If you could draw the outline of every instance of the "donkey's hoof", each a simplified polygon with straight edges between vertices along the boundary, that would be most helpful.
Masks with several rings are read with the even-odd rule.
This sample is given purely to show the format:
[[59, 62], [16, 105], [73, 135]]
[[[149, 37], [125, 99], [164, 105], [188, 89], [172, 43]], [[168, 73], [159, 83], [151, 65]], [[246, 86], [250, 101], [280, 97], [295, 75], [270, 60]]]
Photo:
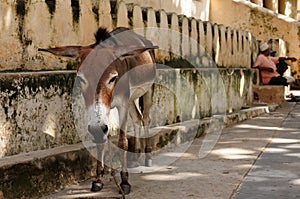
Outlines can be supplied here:
[[[120, 186], [124, 194], [127, 195], [131, 192], [131, 185], [129, 184], [120, 184]], [[122, 194], [121, 191], [120, 194]]]
[[101, 191], [104, 185], [102, 183], [96, 182], [92, 182], [91, 192], [92, 191], [93, 192], [97, 192]]

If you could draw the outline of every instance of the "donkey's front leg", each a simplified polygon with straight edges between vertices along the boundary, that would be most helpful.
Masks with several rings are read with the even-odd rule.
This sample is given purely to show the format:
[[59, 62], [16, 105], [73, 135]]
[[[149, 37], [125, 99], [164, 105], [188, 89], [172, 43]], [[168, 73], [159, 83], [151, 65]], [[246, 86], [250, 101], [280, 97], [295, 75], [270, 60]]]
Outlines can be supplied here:
[[121, 182], [120, 186], [123, 192], [123, 194], [129, 194], [131, 190], [131, 186], [128, 181], [127, 159], [128, 141], [126, 134], [127, 124], [128, 112], [128, 108], [124, 106], [118, 109], [119, 113], [120, 125], [120, 131], [118, 143], [118, 146], [121, 150], [122, 148], [122, 162], [121, 160], [122, 165], [121, 178], [122, 182]]
[[92, 184], [91, 191], [96, 192], [101, 191], [102, 187], [103, 189], [104, 184], [102, 180], [102, 178], [104, 174], [104, 168], [103, 164], [104, 150], [105, 144], [98, 144], [96, 145], [97, 153], [97, 161], [96, 176], [96, 180], [92, 182]]

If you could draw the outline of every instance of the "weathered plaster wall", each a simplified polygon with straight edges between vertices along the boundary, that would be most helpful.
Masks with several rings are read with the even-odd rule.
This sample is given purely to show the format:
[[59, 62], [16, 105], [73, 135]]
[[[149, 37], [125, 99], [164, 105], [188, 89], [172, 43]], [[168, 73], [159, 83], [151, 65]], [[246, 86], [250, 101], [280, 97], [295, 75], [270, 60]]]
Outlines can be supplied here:
[[7, 155], [17, 154], [21, 152], [27, 152], [35, 150], [50, 148], [59, 145], [76, 143], [80, 141], [75, 131], [71, 106], [72, 91], [75, 72], [70, 73], [64, 72], [38, 73], [1, 73], [0, 76], [0, 134], [0, 157]]
[[[81, 110], [76, 107], [76, 102], [72, 105], [73, 87], [75, 75], [74, 71], [66, 72], [65, 72], [13, 73], [1, 73], [0, 78], [1, 89], [0, 92], [0, 157], [26, 152], [50, 148], [61, 145], [77, 143], [81, 141], [80, 136], [86, 133], [85, 127], [80, 127], [79, 123], [75, 122], [80, 132], [75, 128], [74, 120], [84, 116], [83, 112], [73, 116], [73, 110]], [[229, 72], [228, 70], [206, 69], [197, 70], [183, 69], [171, 69], [165, 70], [159, 69], [157, 75], [157, 79], [155, 83], [153, 102], [153, 107], [151, 110], [152, 126], [160, 126], [175, 122], [177, 115], [183, 121], [191, 119], [208, 117], [214, 114], [225, 114], [240, 110], [242, 106], [246, 106], [250, 104], [252, 99], [251, 92], [252, 79], [254, 71], [251, 69], [236, 69]], [[129, 122], [129, 130], [132, 130], [131, 125]]]
[[[211, 0], [210, 15], [210, 21], [239, 29], [242, 29], [251, 32], [255, 38], [264, 42], [268, 41], [271, 38], [280, 38], [286, 42], [287, 52], [287, 56], [293, 56], [299, 58], [300, 52], [300, 23], [293, 19], [277, 13], [275, 13], [269, 10], [253, 4], [248, 1], [216, 0]], [[292, 71], [298, 73], [294, 76], [300, 80], [300, 58], [297, 63], [291, 63]], [[244, 17], [239, 17], [242, 15]]]
[[201, 69], [197, 70], [185, 69], [176, 70], [170, 69], [168, 70], [158, 70], [154, 96], [154, 104], [151, 111], [152, 125], [157, 126], [163, 125], [165, 122], [170, 124], [176, 121], [176, 117], [179, 116], [181, 120], [185, 121], [191, 119], [210, 117], [211, 115], [229, 113], [240, 110], [242, 106], [250, 105], [252, 101], [251, 89], [249, 90], [252, 84], [254, 70], [248, 69], [234, 69], [230, 72], [225, 69]]
[[[170, 12], [156, 9], [169, 7], [167, 3], [162, 1], [158, 1], [160, 5], [154, 8], [148, 7], [142, 7], [132, 3], [128, 4], [122, 1], [105, 0], [97, 1], [93, 0], [79, 1], [54, 1], [53, 5], [42, 0], [20, 1], [1, 1], [0, 3], [0, 26], [1, 30], [0, 37], [1, 46], [0, 51], [0, 70], [51, 70], [71, 68], [78, 63], [74, 60], [58, 58], [51, 55], [44, 54], [37, 51], [39, 47], [47, 48], [48, 47], [67, 45], [87, 45], [93, 42], [93, 35], [99, 26], [103, 25], [111, 29], [117, 26], [123, 26], [135, 29], [151, 27], [157, 27], [167, 30], [172, 29], [175, 33], [166, 32], [160, 33], [150, 30], [145, 31], [140, 29], [139, 33], [144, 34], [148, 38], [152, 40], [168, 53], [170, 51], [180, 57], [192, 57], [199, 59], [197, 62], [198, 66], [210, 66], [197, 57], [204, 55], [204, 51], [200, 49], [190, 41], [190, 38], [198, 44], [200, 44], [219, 66], [226, 67], [250, 67], [253, 56], [257, 52], [256, 41], [249, 32], [199, 20]], [[175, 57], [162, 53], [159, 57], [161, 62], [168, 61]], [[175, 8], [179, 1], [169, 1]], [[147, 1], [146, 5], [151, 5], [151, 1]], [[180, 34], [187, 36], [182, 39]]]

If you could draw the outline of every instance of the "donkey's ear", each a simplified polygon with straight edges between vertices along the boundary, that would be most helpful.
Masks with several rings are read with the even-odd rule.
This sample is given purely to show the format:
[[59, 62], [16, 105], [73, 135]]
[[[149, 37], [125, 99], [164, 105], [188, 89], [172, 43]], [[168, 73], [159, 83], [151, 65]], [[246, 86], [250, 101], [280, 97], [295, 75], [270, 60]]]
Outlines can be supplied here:
[[61, 47], [51, 48], [45, 49], [39, 48], [38, 51], [42, 51], [51, 53], [57, 56], [69, 57], [76, 58], [80, 58], [81, 62], [84, 61], [84, 60], [87, 56], [92, 50], [93, 49], [92, 46], [65, 46]]
[[80, 52], [82, 48], [82, 46], [62, 46], [64, 47], [49, 48], [47, 49], [39, 48], [38, 51], [42, 51], [51, 53], [58, 56], [71, 57], [78, 58], [80, 56]]
[[[148, 47], [148, 46], [146, 47], [126, 47], [126, 53], [121, 53], [120, 59], [124, 59], [129, 57], [138, 55], [148, 50], [158, 49], [158, 46], [152, 46]], [[124, 49], [122, 49], [120, 50], [124, 52]]]

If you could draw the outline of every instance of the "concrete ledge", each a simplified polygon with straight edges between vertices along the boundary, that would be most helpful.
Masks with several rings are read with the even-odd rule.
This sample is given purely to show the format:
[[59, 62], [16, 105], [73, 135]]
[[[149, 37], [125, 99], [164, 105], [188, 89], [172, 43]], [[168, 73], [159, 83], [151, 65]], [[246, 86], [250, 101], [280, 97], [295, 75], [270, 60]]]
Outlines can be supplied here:
[[251, 88], [253, 89], [254, 102], [270, 104], [276, 104], [281, 105], [284, 100], [284, 95], [285, 91], [284, 86], [268, 85], [255, 85]]
[[[3, 192], [4, 198], [38, 198], [56, 190], [61, 189], [68, 185], [88, 179], [94, 175], [96, 162], [93, 157], [82, 144], [75, 144], [56, 148], [11, 156], [0, 159], [0, 192]], [[213, 118], [205, 118], [200, 120], [192, 120], [157, 128], [151, 129], [152, 136], [151, 141], [153, 149], [158, 149], [168, 145], [177, 145], [192, 140], [196, 137], [204, 136], [208, 129]], [[271, 107], [273, 110], [276, 106], [261, 106], [247, 109], [228, 115], [217, 117], [221, 125], [226, 126], [235, 124], [242, 121], [259, 115], [268, 112]]]

